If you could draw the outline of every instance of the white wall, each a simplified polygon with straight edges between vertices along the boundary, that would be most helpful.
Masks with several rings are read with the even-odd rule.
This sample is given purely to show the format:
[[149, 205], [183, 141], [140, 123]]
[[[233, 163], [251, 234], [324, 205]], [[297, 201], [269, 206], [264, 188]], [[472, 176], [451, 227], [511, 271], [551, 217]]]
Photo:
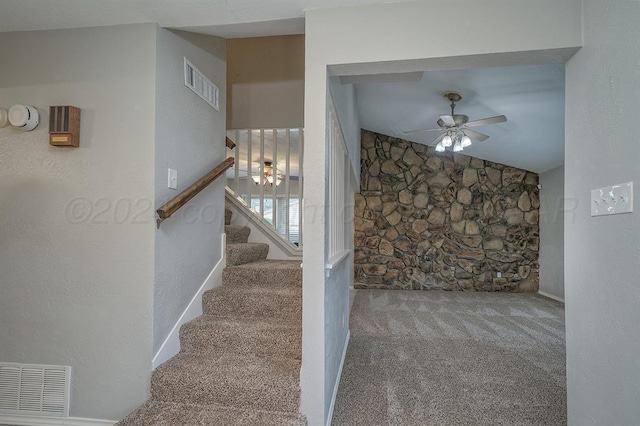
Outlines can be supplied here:
[[[567, 201], [575, 199], [574, 215], [565, 217], [565, 276], [568, 392], [568, 419], [570, 425], [640, 425], [640, 305], [640, 216], [638, 212], [638, 186], [640, 182], [640, 145], [637, 138], [640, 133], [640, 75], [637, 70], [640, 59], [640, 1], [584, 0], [584, 46], [566, 65], [566, 137], [565, 190]], [[590, 189], [633, 180], [635, 184], [635, 212], [631, 214], [597, 217], [590, 217]]]
[[[324, 378], [330, 376], [325, 369], [324, 360], [342, 353], [344, 346], [339, 334], [325, 328], [325, 306], [343, 306], [331, 291], [326, 291], [325, 270], [326, 147], [327, 67], [334, 64], [346, 64], [364, 62], [380, 62], [483, 54], [574, 47], [581, 45], [581, 2], [577, 0], [558, 2], [551, 0], [516, 2], [505, 0], [488, 0], [481, 3], [471, 0], [457, 1], [433, 0], [428, 1], [388, 4], [361, 7], [308, 10], [306, 14], [305, 135], [305, 206], [304, 229], [305, 241], [315, 241], [314, 245], [306, 244], [304, 253], [303, 292], [303, 362], [301, 375], [302, 393], [301, 407], [311, 426], [326, 424], [329, 403]], [[459, 20], [462, 31], [451, 31], [450, 21], [440, 17], [461, 15], [474, 18]]]
[[[156, 120], [155, 173], [155, 205], [160, 206], [201, 177], [223, 160], [226, 156], [225, 137], [226, 98], [225, 93], [226, 68], [225, 63], [226, 41], [220, 38], [157, 28]], [[156, 353], [191, 300], [221, 257], [221, 237], [224, 221], [224, 179], [218, 179], [194, 198], [172, 217], [163, 222], [156, 233], [155, 250], [155, 275], [153, 349]], [[218, 112], [184, 85], [184, 80], [184, 56], [220, 89], [220, 104]], [[172, 168], [178, 171], [178, 190], [167, 189], [167, 168]]]
[[227, 125], [229, 129], [270, 128], [292, 128], [303, 127], [304, 89], [304, 35], [279, 36], [233, 39], [227, 41], [228, 55], [228, 110]]
[[[102, 28], [6, 33], [0, 34], [0, 106], [7, 108], [16, 102], [37, 106], [42, 118], [38, 128], [25, 134], [10, 127], [0, 129], [0, 352], [0, 361], [72, 365], [71, 416], [79, 417], [119, 419], [147, 399], [151, 367], [154, 230], [153, 177], [155, 70], [155, 25], [128, 25]], [[74, 105], [82, 109], [80, 148], [57, 148], [48, 144], [48, 107], [52, 105]]]
[[[539, 292], [544, 295], [564, 300], [564, 166], [546, 172], [539, 175], [539, 181], [542, 188], [540, 192], [540, 238], [539, 261], [540, 267]], [[573, 212], [568, 210], [569, 219]], [[570, 207], [574, 204], [570, 202], [566, 204]]]

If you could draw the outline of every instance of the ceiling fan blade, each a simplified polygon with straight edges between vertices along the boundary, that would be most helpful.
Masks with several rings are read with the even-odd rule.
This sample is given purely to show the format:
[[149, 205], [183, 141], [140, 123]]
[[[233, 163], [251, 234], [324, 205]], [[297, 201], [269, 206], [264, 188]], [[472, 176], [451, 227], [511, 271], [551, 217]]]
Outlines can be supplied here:
[[475, 131], [470, 129], [464, 129], [463, 131], [469, 138], [480, 141], [483, 141], [489, 138], [489, 136]]
[[436, 145], [445, 137], [447, 133], [445, 132], [439, 136], [431, 143], [427, 146], [432, 146]]
[[455, 118], [450, 115], [441, 115], [440, 118], [444, 123], [447, 126], [455, 126], [456, 124], [455, 120], [453, 119]]
[[498, 116], [496, 116], [467, 122], [465, 127], [474, 127], [486, 125], [491, 124], [506, 122], [507, 120], [506, 116], [502, 115]]
[[443, 129], [441, 128], [433, 128], [431, 129], [422, 129], [407, 131], [403, 131], [403, 134], [409, 134], [421, 132], [439, 131], [443, 131]]

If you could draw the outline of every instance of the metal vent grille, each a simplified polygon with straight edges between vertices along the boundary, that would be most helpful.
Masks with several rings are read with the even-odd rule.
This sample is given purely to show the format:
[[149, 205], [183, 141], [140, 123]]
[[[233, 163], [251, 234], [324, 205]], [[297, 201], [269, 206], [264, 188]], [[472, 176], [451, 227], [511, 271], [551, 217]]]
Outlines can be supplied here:
[[8, 363], [0, 363], [0, 413], [7, 414], [23, 414], [47, 416], [59, 416], [68, 417], [69, 409], [70, 377], [71, 367]]
[[208, 79], [192, 64], [185, 57], [184, 60], [185, 85], [209, 104], [215, 109], [219, 111], [219, 89]]

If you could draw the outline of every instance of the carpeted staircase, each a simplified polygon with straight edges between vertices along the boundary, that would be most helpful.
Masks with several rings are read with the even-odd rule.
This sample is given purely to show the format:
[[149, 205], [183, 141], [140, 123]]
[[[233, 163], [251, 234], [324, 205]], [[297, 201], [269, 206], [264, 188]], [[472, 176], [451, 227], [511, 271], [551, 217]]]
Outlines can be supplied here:
[[180, 333], [181, 350], [177, 355], [157, 368], [151, 376], [151, 399], [119, 423], [120, 426], [172, 425], [188, 426], [195, 425], [229, 425], [296, 426], [307, 424], [299, 414], [299, 377], [301, 358], [301, 294], [302, 272], [299, 261], [266, 260], [269, 248], [268, 244], [248, 243], [250, 228], [230, 225], [231, 212], [227, 210], [225, 215], [227, 242], [227, 267], [223, 270], [222, 285], [203, 294], [203, 315], [182, 326]]

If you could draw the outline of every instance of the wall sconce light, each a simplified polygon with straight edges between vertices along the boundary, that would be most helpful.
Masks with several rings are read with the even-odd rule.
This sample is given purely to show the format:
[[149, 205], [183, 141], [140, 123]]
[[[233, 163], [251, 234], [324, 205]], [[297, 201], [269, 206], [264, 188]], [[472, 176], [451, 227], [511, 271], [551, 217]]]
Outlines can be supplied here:
[[6, 109], [2, 108], [0, 108], [0, 128], [7, 126], [8, 122], [8, 112]]
[[8, 112], [8, 118], [11, 125], [23, 131], [31, 131], [39, 124], [39, 115], [38, 111], [35, 107], [27, 105], [16, 104], [11, 107]]
[[80, 108], [72, 106], [50, 106], [49, 130], [50, 136], [50, 144], [54, 146], [69, 147], [79, 147], [80, 137]]

